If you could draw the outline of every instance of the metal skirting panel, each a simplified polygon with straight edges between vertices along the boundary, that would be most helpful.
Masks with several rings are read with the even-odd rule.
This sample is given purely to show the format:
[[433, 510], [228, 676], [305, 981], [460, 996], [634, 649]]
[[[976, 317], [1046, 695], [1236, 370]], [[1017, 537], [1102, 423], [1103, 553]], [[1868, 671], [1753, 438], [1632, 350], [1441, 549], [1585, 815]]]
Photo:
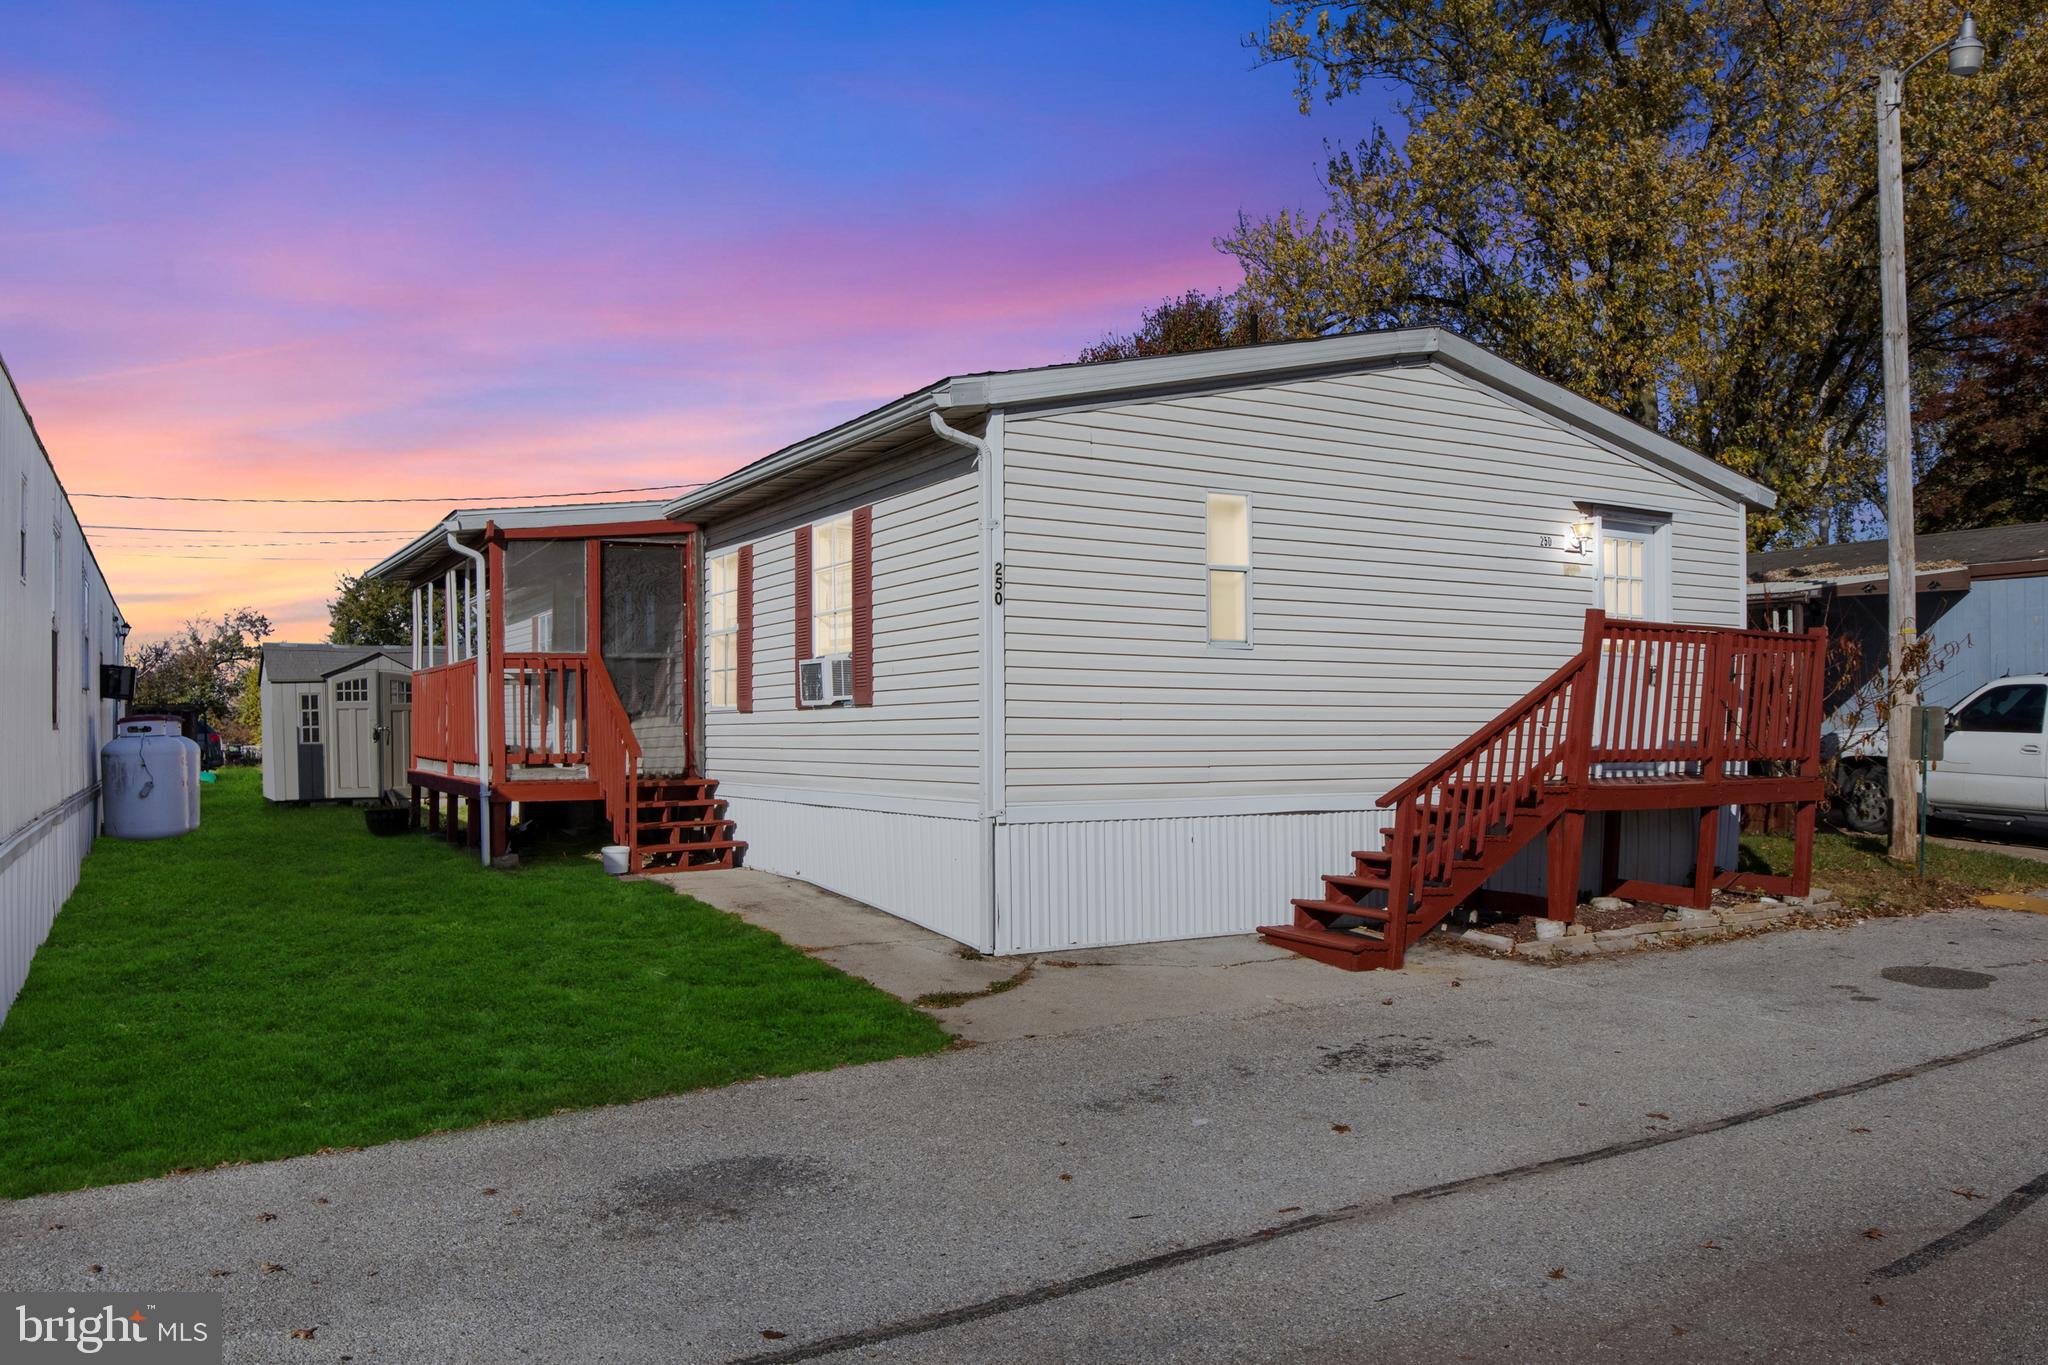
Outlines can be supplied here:
[[[1032, 823], [997, 826], [999, 897], [996, 953], [1021, 953], [1248, 933], [1262, 923], [1286, 922], [1292, 898], [1322, 894], [1321, 874], [1350, 871], [1352, 850], [1378, 848], [1392, 813], [1377, 808], [1351, 811]], [[1691, 876], [1697, 826], [1690, 811], [1624, 812], [1620, 869], [1623, 876], [1685, 883]], [[1541, 839], [1522, 851], [1489, 885], [1496, 889], [1541, 894], [1546, 886]], [[1589, 817], [1584, 884], [1590, 888], [1600, 869], [1602, 819]], [[1732, 866], [1738, 831], [1732, 807], [1721, 819], [1721, 866]]]
[[98, 823], [98, 804], [91, 791], [67, 801], [58, 813], [31, 825], [5, 841], [4, 853], [0, 853], [0, 1023], [25, 982], [33, 956], [45, 940], [60, 908], [77, 884], [81, 864], [91, 848]]
[[986, 952], [991, 948], [982, 821], [977, 819], [910, 814], [734, 796], [727, 815], [738, 823], [736, 837], [747, 842], [746, 865], [813, 883]]
[[997, 952], [1021, 953], [1244, 933], [1289, 916], [1291, 898], [1319, 894], [1321, 873], [1349, 870], [1351, 850], [1377, 846], [1390, 812], [1374, 810], [1035, 823], [998, 826], [999, 911]]

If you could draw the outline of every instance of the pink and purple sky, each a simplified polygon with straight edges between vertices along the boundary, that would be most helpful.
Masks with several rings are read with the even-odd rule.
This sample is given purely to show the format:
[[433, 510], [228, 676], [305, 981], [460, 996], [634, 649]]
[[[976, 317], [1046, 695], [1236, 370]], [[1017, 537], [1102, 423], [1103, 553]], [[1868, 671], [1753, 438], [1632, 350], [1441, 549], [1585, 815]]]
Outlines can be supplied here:
[[[1061, 361], [1173, 291], [1233, 285], [1237, 267], [1211, 245], [1239, 214], [1318, 204], [1323, 141], [1362, 134], [1362, 107], [1298, 114], [1287, 69], [1257, 67], [1239, 40], [1266, 17], [1260, 0], [1102, 6], [136, 5], [70, 1], [10, 12], [0, 88], [0, 344], [69, 489], [262, 497], [462, 496], [607, 488], [709, 477], [945, 374]], [[445, 502], [358, 508], [75, 499], [88, 525], [182, 528], [87, 532], [140, 639], [163, 634], [187, 617], [247, 604], [271, 614], [281, 639], [323, 639], [335, 575], [362, 569], [445, 512]]]

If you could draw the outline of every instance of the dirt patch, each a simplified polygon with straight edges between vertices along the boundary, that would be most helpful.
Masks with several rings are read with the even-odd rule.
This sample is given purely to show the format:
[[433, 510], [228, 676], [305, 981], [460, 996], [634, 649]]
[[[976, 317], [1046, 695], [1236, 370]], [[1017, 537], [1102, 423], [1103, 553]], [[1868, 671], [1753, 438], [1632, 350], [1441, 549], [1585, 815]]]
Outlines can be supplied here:
[[[1619, 909], [1598, 909], [1585, 904], [1578, 908], [1574, 922], [1588, 933], [1664, 920], [1668, 911], [1665, 906], [1630, 903]], [[1487, 932], [1504, 935], [1519, 943], [1536, 941], [1539, 916], [1526, 915], [1512, 919], [1503, 919], [1494, 924], [1483, 921], [1480, 926]]]
[[767, 1207], [814, 1193], [831, 1182], [828, 1169], [804, 1159], [771, 1155], [717, 1160], [654, 1172], [615, 1185], [597, 1219], [611, 1235], [629, 1237], [661, 1236], [685, 1227], [707, 1223], [745, 1221]]

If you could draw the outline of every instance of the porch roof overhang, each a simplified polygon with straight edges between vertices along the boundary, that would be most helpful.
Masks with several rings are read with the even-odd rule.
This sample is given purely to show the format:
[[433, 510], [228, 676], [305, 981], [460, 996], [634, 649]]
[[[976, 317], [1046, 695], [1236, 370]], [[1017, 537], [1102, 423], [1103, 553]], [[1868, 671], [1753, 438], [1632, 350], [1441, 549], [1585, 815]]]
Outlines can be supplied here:
[[528, 507], [455, 509], [420, 536], [368, 570], [364, 577], [414, 583], [433, 579], [461, 560], [446, 544], [449, 533], [465, 544], [480, 544], [487, 526], [494, 525], [503, 530], [589, 527], [594, 525], [642, 523], [664, 519], [660, 500]]
[[665, 515], [702, 522], [764, 504], [834, 468], [926, 438], [933, 413], [955, 424], [970, 421], [992, 411], [1073, 405], [1157, 392], [1227, 386], [1401, 364], [1435, 365], [1461, 376], [1556, 424], [1743, 505], [1766, 510], [1776, 504], [1776, 494], [1762, 484], [1440, 328], [1410, 328], [1094, 364], [1072, 364], [948, 377], [762, 458], [665, 504]]

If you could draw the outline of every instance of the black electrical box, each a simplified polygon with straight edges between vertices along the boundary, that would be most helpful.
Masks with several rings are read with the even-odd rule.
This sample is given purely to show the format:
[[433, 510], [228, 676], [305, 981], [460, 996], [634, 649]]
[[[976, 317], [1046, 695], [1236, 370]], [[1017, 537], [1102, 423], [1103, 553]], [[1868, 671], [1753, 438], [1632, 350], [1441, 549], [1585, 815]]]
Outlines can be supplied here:
[[137, 670], [134, 666], [115, 665], [100, 665], [100, 694], [102, 698], [123, 701], [133, 701]]

